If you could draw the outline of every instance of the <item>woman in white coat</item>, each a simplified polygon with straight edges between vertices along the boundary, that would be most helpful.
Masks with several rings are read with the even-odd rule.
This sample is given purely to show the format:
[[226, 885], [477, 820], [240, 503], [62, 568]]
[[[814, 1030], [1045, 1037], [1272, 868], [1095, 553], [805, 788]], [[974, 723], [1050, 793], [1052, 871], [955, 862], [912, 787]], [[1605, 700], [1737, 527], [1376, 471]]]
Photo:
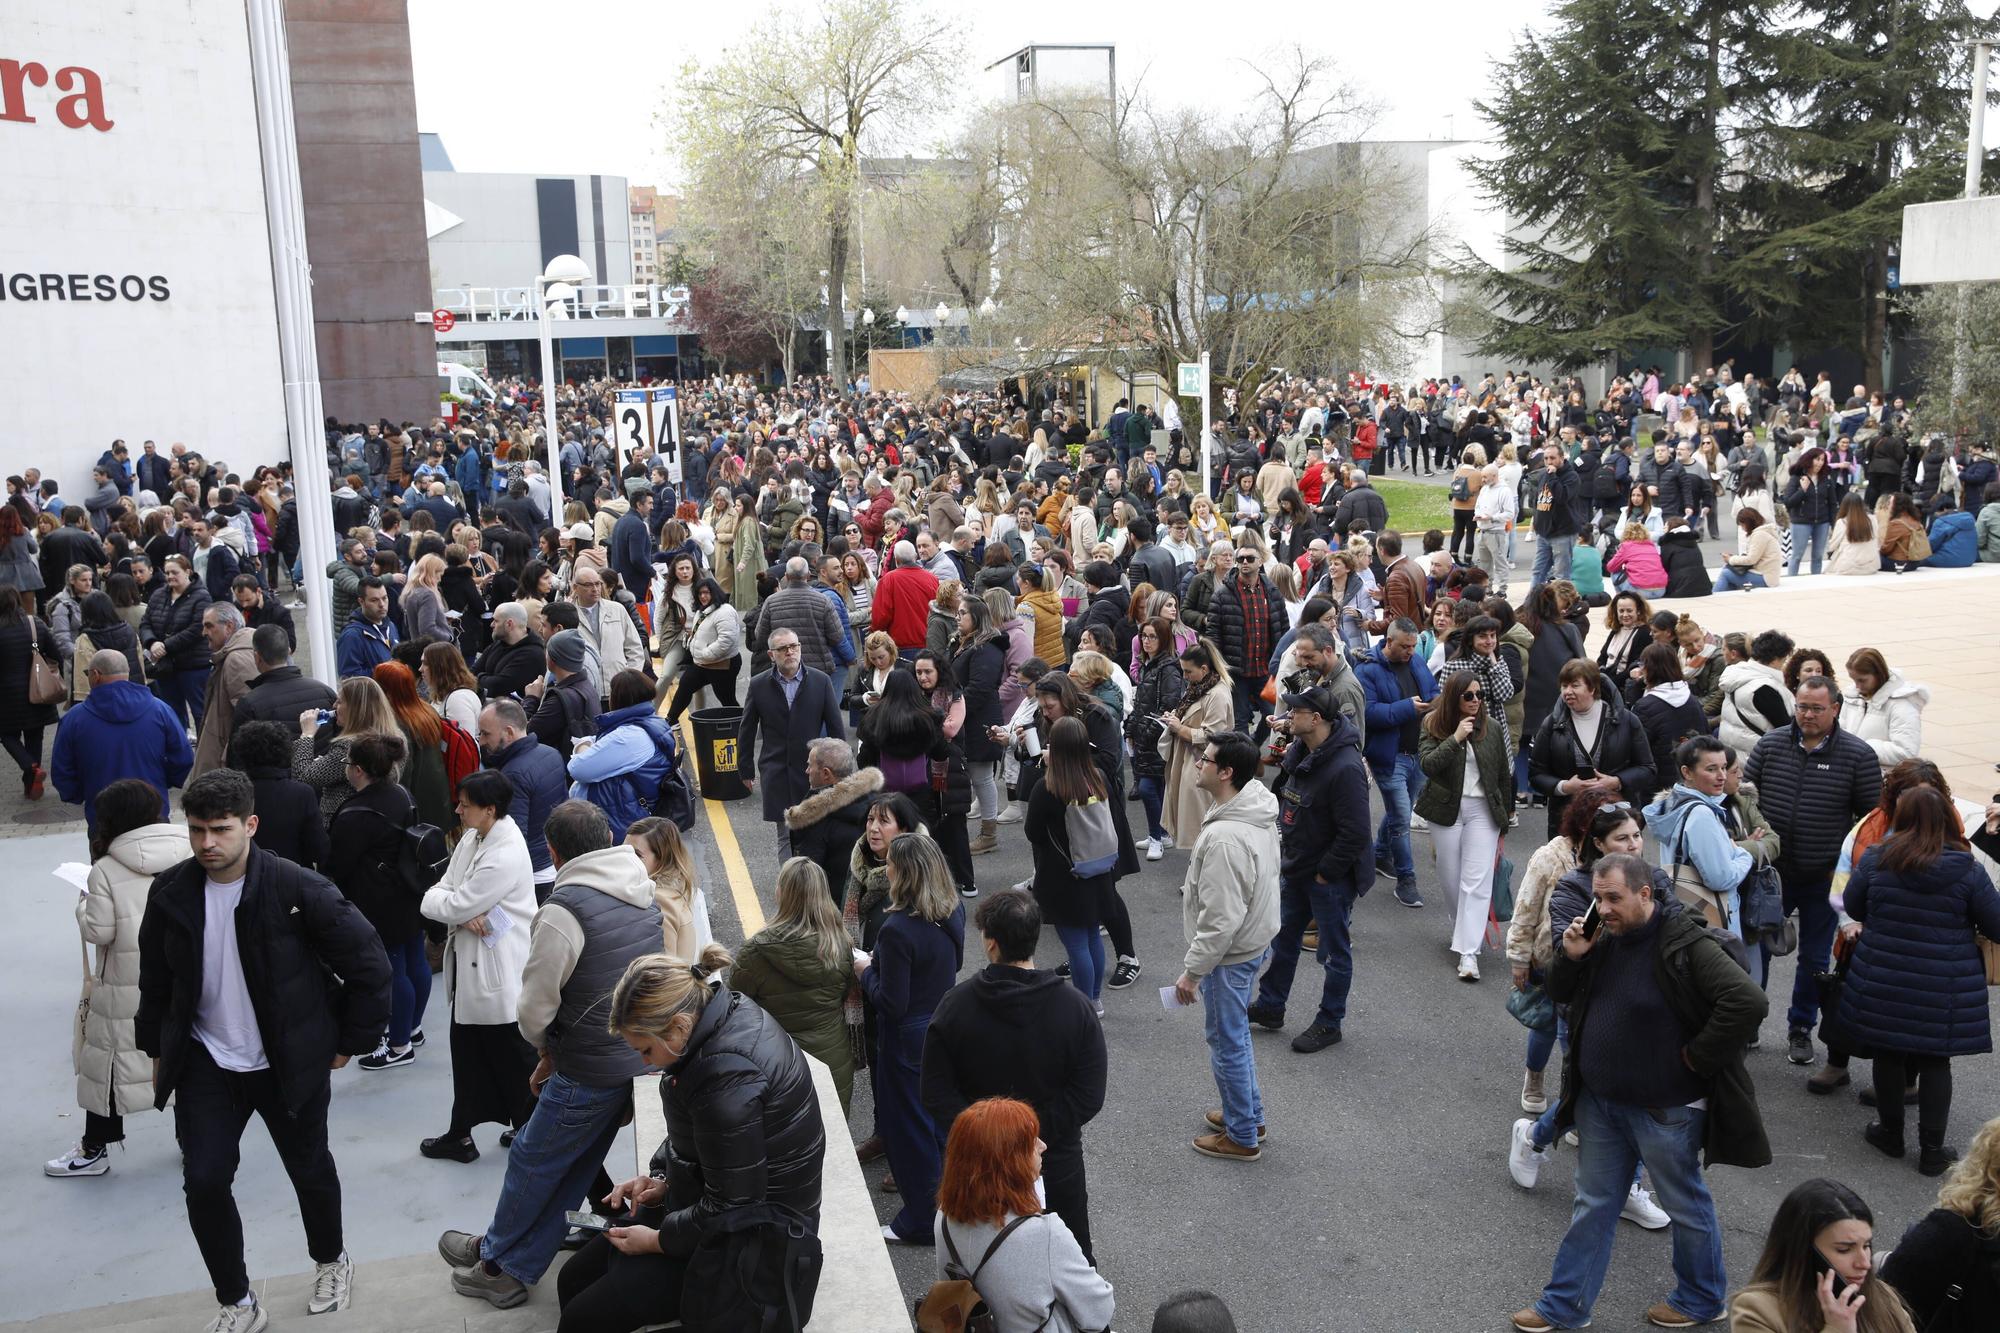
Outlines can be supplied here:
[[499, 770], [481, 769], [461, 780], [456, 808], [464, 831], [440, 882], [423, 894], [421, 915], [452, 927], [445, 958], [446, 989], [452, 1008], [450, 1033], [454, 1095], [450, 1127], [445, 1134], [421, 1141], [423, 1156], [470, 1163], [480, 1155], [470, 1131], [491, 1120], [518, 1130], [532, 1109], [528, 1081], [537, 1057], [517, 1028], [517, 1007], [529, 945], [529, 928], [536, 909], [533, 864], [522, 833], [507, 814], [514, 797], [513, 783]]
[[96, 947], [94, 966], [85, 950], [88, 978], [75, 1061], [78, 1102], [86, 1117], [80, 1140], [69, 1153], [45, 1163], [45, 1175], [58, 1178], [101, 1175], [108, 1171], [107, 1146], [124, 1139], [122, 1116], [154, 1106], [151, 1060], [137, 1047], [134, 1024], [139, 1002], [139, 930], [154, 877], [191, 856], [186, 830], [163, 821], [163, 794], [141, 779], [124, 779], [106, 786], [96, 797], [96, 826], [90, 839], [94, 863], [75, 913], [84, 945]]
[[1845, 666], [1853, 686], [1844, 696], [1838, 725], [1867, 743], [1874, 750], [1885, 773], [1899, 762], [1920, 756], [1923, 711], [1929, 700], [1929, 687], [1910, 682], [1889, 668], [1881, 651], [1867, 646], [1850, 655]]

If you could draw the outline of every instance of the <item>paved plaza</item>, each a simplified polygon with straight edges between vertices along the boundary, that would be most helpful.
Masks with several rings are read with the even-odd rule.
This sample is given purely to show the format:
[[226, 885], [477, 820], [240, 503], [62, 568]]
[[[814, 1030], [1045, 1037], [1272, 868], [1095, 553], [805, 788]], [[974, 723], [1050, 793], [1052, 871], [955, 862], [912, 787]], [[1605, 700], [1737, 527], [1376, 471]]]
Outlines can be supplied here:
[[[1560, 1150], [1534, 1194], [1512, 1185], [1503, 1158], [1520, 1084], [1523, 1030], [1504, 1013], [1504, 966], [1490, 954], [1482, 984], [1458, 983], [1445, 944], [1449, 929], [1419, 837], [1419, 874], [1432, 905], [1409, 912], [1382, 885], [1355, 913], [1357, 972], [1345, 1043], [1312, 1057], [1292, 1054], [1288, 1039], [1306, 1019], [1296, 996], [1285, 1035], [1258, 1034], [1257, 1049], [1271, 1132], [1264, 1161], [1243, 1167], [1197, 1157], [1187, 1146], [1215, 1098], [1197, 1011], [1163, 1012], [1156, 995], [1180, 970], [1179, 851], [1123, 883], [1146, 973], [1133, 988], [1105, 996], [1111, 1067], [1108, 1105], [1084, 1136], [1100, 1267], [1119, 1290], [1120, 1329], [1143, 1329], [1159, 1299], [1182, 1286], [1208, 1286], [1228, 1298], [1245, 1333], [1332, 1329], [1371, 1333], [1496, 1333], [1539, 1289], [1569, 1212], [1573, 1153]], [[85, 855], [80, 825], [51, 833], [18, 820], [54, 814], [53, 796], [31, 812], [11, 795], [0, 801], [0, 824], [29, 835], [9, 841], [13, 926], [0, 940], [0, 993], [16, 1045], [0, 1098], [0, 1181], [15, 1206], [0, 1214], [0, 1318], [88, 1312], [26, 1328], [194, 1329], [213, 1311], [185, 1216], [168, 1118], [137, 1114], [105, 1178], [45, 1181], [39, 1166], [77, 1133], [67, 1045], [79, 969], [69, 889], [46, 872]], [[408, 1070], [337, 1074], [331, 1126], [345, 1191], [348, 1244], [359, 1264], [354, 1308], [314, 1329], [519, 1330], [554, 1327], [552, 1284], [520, 1311], [495, 1315], [450, 1294], [431, 1245], [444, 1227], [478, 1225], [489, 1215], [505, 1162], [490, 1126], [478, 1133], [484, 1156], [471, 1167], [419, 1158], [416, 1140], [442, 1128], [449, 1099], [443, 994], [433, 992], [430, 1046]], [[2000, 566], [1848, 580], [1799, 578], [1781, 588], [1698, 600], [1686, 606], [1714, 632], [1777, 626], [1840, 660], [1854, 647], [1875, 643], [1899, 671], [1932, 687], [1923, 747], [1974, 800], [2000, 786]], [[1767, 1169], [1713, 1171], [1731, 1283], [1744, 1281], [1779, 1198], [1810, 1175], [1838, 1176], [1872, 1204], [1885, 1247], [1930, 1206], [1935, 1184], [1865, 1147], [1854, 1093], [1809, 1097], [1802, 1070], [1784, 1063], [1782, 1016], [1767, 1019], [1750, 1064], [1776, 1157]], [[305, 1252], [292, 1197], [266, 1137], [247, 1132], [237, 1194], [246, 1217], [251, 1271], [269, 1294], [274, 1328], [302, 1328]], [[751, 802], [729, 806], [727, 832], [703, 820], [694, 840], [719, 939], [739, 939], [738, 898], [754, 893], [759, 914], [771, 910], [776, 858]], [[1624, 1333], [1670, 1288], [1669, 1236], [1624, 1224], [1594, 1328]], [[1958, 1062], [1954, 1144], [2000, 1106], [2000, 1074], [1987, 1056]], [[1004, 830], [1000, 852], [975, 859], [984, 890], [1027, 878], [1031, 867], [1019, 828]], [[932, 1252], [895, 1247], [892, 1257], [906, 1297], [931, 1279]], [[1517, 867], [1542, 842], [1543, 815], [1528, 811], [1506, 842]], [[871, 1117], [866, 1078], [858, 1082], [851, 1138], [864, 1138]], [[1792, 962], [1773, 967], [1773, 995], [1789, 992]], [[1039, 961], [1051, 967], [1063, 957], [1051, 933]], [[614, 1166], [632, 1160], [629, 1133], [614, 1151]], [[738, 874], [719, 845], [741, 847]], [[896, 1200], [874, 1195], [885, 1220]]]

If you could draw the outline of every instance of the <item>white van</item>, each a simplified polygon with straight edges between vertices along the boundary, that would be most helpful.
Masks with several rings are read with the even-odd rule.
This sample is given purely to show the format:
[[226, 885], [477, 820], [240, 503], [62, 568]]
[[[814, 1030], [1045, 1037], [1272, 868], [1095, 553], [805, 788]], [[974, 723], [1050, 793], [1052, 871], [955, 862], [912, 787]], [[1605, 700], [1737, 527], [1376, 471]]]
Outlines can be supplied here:
[[456, 402], [491, 402], [497, 399], [497, 392], [472, 368], [460, 364], [439, 362], [438, 368], [440, 400]]

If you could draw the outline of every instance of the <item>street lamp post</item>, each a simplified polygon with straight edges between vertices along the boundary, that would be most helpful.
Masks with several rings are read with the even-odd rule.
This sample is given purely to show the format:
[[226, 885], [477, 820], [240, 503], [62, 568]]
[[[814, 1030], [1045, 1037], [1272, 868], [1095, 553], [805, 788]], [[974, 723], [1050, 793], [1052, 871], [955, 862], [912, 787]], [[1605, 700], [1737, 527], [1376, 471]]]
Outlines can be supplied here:
[[[1984, 154], [1984, 124], [1988, 85], [1988, 73], [1992, 41], [1982, 36], [1970, 41], [1973, 63], [1963, 197], [1971, 200], [1981, 195]], [[1954, 414], [1961, 410], [1969, 391], [1968, 349], [1970, 338], [1971, 291], [1968, 285], [1959, 283], [1955, 296], [1955, 321], [1951, 390], [1951, 401]], [[1982, 24], [1989, 22], [2000, 9], [2000, 0], [1967, 0], [1967, 7], [1972, 16]]]
[[590, 282], [590, 270], [578, 256], [564, 254], [552, 258], [541, 275], [536, 278], [539, 340], [543, 374], [543, 400], [551, 492], [550, 522], [559, 528], [564, 504], [556, 394], [556, 377], [550, 325], [552, 318], [566, 317], [566, 312], [552, 314], [552, 309], [560, 311], [562, 302], [576, 295], [578, 287]]

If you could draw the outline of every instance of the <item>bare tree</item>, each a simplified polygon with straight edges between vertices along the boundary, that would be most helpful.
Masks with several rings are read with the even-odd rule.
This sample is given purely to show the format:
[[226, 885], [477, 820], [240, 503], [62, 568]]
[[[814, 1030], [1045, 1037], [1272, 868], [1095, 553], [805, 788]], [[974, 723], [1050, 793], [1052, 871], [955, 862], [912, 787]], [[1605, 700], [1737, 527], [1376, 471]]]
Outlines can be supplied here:
[[[802, 16], [779, 12], [755, 25], [746, 39], [708, 67], [692, 60], [683, 68], [673, 122], [695, 195], [709, 179], [745, 164], [776, 167], [791, 180], [813, 184], [826, 273], [828, 327], [845, 329], [843, 282], [847, 277], [858, 181], [863, 154], [881, 153], [941, 109], [961, 81], [961, 38], [957, 19], [903, 0], [823, 0], [816, 12]], [[837, 381], [846, 378], [844, 339], [833, 338], [829, 372]]]

